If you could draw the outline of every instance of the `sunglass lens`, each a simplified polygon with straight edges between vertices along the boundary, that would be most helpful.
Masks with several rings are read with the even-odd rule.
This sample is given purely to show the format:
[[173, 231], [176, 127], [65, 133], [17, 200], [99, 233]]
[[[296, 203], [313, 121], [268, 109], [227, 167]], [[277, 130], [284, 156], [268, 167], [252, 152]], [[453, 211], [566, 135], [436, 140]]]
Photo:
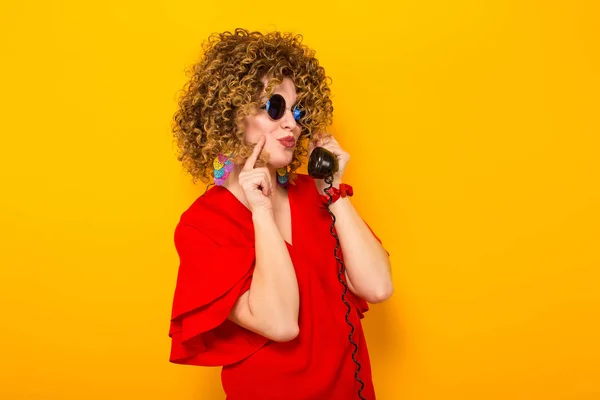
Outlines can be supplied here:
[[305, 112], [297, 107], [295, 107], [293, 111], [294, 119], [297, 121], [295, 122], [300, 122], [300, 120], [304, 117], [305, 113]]
[[274, 94], [269, 100], [267, 104], [267, 111], [270, 117], [275, 120], [280, 119], [284, 115], [285, 111], [285, 101], [283, 97], [278, 94]]

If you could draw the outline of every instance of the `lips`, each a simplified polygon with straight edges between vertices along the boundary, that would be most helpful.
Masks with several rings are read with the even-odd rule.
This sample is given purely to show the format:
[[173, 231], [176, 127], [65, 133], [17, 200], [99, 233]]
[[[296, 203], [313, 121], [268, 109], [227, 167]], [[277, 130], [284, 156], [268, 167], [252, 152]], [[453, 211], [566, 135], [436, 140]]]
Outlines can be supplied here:
[[286, 147], [291, 148], [295, 147], [296, 141], [293, 136], [289, 136], [284, 138], [278, 139], [278, 140], [282, 145]]

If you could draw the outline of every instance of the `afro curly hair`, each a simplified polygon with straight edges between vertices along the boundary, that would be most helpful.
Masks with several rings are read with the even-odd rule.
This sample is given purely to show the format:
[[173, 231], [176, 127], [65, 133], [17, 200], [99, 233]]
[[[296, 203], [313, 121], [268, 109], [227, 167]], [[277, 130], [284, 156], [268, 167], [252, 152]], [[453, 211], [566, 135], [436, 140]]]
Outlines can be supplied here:
[[[331, 81], [315, 57], [315, 51], [302, 44], [303, 36], [275, 31], [265, 34], [238, 28], [233, 32], [214, 33], [202, 44], [203, 54], [199, 61], [186, 69], [187, 81], [178, 100], [178, 109], [174, 115], [172, 131], [178, 151], [177, 158], [192, 177], [194, 184], [199, 179], [207, 184], [212, 177], [213, 161], [219, 153], [233, 153], [232, 161], [237, 164], [242, 163], [251, 155], [254, 144], [244, 142], [244, 118], [257, 112], [264, 91], [267, 99], [271, 96], [275, 88], [286, 76], [293, 81], [297, 91], [297, 104], [305, 111], [300, 123], [301, 131], [289, 169], [290, 182], [294, 182], [296, 170], [302, 165], [302, 158], [308, 155], [308, 141], [327, 137], [326, 129], [332, 122], [333, 110], [329, 85]], [[267, 165], [264, 155], [257, 162], [257, 166]], [[265, 77], [269, 78], [266, 86], [261, 79]]]

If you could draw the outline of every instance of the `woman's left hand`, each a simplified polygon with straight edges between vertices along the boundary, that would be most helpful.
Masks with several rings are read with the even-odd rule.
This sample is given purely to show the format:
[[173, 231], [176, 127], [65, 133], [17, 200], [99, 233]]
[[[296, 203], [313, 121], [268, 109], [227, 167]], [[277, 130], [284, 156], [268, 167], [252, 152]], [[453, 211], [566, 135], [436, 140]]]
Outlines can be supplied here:
[[[342, 183], [342, 177], [346, 167], [350, 159], [350, 155], [343, 150], [332, 134], [330, 137], [320, 140], [316, 143], [312, 142], [309, 143], [308, 152], [309, 157], [315, 147], [322, 147], [332, 152], [338, 161], [338, 170], [334, 175], [334, 179], [333, 186], [338, 188], [340, 183]], [[323, 179], [315, 179], [320, 193], [325, 195], [324, 189], [328, 186]]]

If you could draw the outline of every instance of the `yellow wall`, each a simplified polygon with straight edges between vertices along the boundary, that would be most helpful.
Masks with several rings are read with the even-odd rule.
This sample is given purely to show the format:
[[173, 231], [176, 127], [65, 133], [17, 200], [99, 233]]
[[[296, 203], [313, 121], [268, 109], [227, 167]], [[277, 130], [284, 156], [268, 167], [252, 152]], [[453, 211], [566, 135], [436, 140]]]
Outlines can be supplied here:
[[277, 2], [107, 1], [90, 4], [79, 1], [22, 1], [3, 5], [0, 21], [2, 48], [1, 240], [0, 319], [2, 339], [0, 399], [222, 399], [218, 370], [169, 365], [168, 323], [177, 264], [171, 235], [181, 213], [205, 188], [192, 185], [175, 159], [169, 130], [176, 94], [186, 80], [182, 70], [196, 59], [202, 42], [211, 32], [240, 28], [289, 30], [302, 33], [332, 78], [335, 110], [333, 132], [352, 157], [346, 176], [356, 192], [353, 202], [391, 252], [396, 293], [388, 303], [374, 306], [365, 320], [379, 400], [463, 400], [600, 399], [600, 281], [599, 98], [600, 88], [599, 3], [595, 1], [418, 1], [349, 3], [316, 1]]

